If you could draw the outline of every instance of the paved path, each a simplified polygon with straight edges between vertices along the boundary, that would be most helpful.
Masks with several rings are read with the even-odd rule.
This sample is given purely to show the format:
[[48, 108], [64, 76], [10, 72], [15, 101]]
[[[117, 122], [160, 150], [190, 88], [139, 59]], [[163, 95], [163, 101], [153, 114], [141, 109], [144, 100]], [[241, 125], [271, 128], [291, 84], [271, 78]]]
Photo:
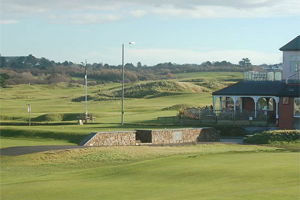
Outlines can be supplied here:
[[25, 146], [9, 147], [0, 149], [0, 155], [14, 156], [27, 154], [39, 152], [54, 150], [68, 149], [81, 148], [87, 148], [83, 146], [76, 146], [56, 145], [45, 145], [43, 146]]

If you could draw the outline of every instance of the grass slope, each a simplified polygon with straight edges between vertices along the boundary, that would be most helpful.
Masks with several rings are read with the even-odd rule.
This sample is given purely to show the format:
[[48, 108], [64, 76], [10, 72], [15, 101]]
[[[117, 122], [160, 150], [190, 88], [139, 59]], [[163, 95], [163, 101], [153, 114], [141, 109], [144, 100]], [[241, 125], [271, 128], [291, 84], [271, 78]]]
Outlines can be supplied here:
[[85, 199], [210, 199], [222, 199], [226, 200], [245, 199], [253, 200], [268, 199], [277, 200], [281, 199], [290, 200], [297, 199], [299, 194], [299, 177], [294, 175], [299, 173], [299, 153], [277, 152], [275, 148], [243, 145], [228, 145], [216, 144], [214, 145], [201, 145], [174, 147], [117, 147], [64, 150], [13, 157], [2, 157], [1, 184], [2, 192], [1, 199], [28, 199], [32, 200], [39, 199], [64, 199], [68, 200]]

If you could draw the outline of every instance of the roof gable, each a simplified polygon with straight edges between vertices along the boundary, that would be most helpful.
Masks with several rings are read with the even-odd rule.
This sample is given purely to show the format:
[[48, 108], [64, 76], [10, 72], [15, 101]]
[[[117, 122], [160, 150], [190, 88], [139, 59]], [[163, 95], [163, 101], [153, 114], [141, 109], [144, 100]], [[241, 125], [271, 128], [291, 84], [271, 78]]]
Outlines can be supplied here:
[[278, 50], [283, 51], [300, 51], [300, 35], [298, 36], [291, 41], [289, 42]]

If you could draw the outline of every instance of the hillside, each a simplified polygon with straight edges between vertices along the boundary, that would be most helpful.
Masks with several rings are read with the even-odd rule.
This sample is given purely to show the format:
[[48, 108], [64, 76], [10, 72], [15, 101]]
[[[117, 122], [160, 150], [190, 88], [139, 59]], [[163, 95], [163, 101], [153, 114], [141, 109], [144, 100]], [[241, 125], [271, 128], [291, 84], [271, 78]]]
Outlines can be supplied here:
[[[164, 80], [158, 80], [160, 81], [155, 81], [135, 83], [125, 87], [124, 92], [125, 98], [152, 98], [164, 96], [169, 96], [181, 94], [198, 93], [209, 92], [209, 89], [189, 82], [170, 81]], [[88, 100], [95, 100], [95, 101], [119, 99], [122, 94], [121, 88], [117, 88], [111, 89], [112, 88], [100, 91], [96, 94], [88, 96]], [[84, 95], [73, 99], [71, 100], [77, 102], [84, 101]]]

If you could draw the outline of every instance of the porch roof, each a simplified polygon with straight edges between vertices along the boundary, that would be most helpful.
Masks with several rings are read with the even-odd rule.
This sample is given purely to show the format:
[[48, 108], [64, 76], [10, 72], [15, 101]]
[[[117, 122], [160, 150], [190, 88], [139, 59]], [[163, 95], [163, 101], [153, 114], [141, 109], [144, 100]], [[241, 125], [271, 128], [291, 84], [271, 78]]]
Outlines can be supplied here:
[[298, 84], [286, 84], [285, 82], [281, 81], [242, 81], [222, 89], [214, 92], [211, 94], [216, 95], [229, 95], [244, 96], [242, 95], [251, 96], [277, 96], [296, 97], [300, 97], [300, 85]]

